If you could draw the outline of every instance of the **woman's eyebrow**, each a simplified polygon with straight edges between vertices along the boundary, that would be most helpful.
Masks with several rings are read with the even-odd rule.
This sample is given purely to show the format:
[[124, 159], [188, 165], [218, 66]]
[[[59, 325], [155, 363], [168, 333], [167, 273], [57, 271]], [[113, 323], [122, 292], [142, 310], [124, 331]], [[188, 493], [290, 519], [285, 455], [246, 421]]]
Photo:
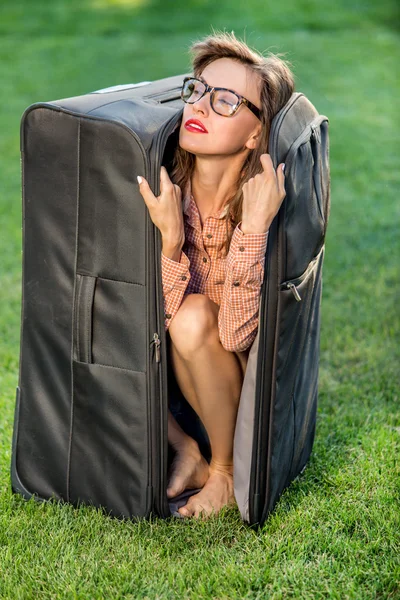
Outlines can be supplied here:
[[[200, 75], [196, 78], [200, 80], [207, 85], [208, 85], [204, 78]], [[235, 92], [233, 93], [239, 94], [236, 91], [232, 90], [233, 91]], [[220, 88], [223, 89], [231, 89], [229, 88]], [[211, 87], [213, 87], [212, 85]]]

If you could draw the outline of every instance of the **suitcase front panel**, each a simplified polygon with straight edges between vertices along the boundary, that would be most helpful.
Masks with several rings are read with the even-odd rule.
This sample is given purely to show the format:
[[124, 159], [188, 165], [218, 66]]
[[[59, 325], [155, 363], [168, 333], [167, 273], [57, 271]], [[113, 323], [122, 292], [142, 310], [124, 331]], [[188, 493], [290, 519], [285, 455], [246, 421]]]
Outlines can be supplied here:
[[144, 156], [134, 137], [117, 123], [93, 119], [81, 119], [81, 136], [80, 185], [74, 317], [72, 421], [70, 443], [69, 500], [75, 504], [80, 501], [104, 507], [114, 515], [128, 517], [148, 514], [150, 499], [148, 491], [150, 483], [149, 459], [151, 455], [147, 390], [147, 363], [149, 351], [146, 288], [146, 207], [137, 190], [136, 172], [146, 173]]
[[14, 487], [45, 499], [52, 497], [74, 502], [82, 501], [108, 507], [113, 513], [127, 516], [147, 514], [151, 500], [149, 490], [151, 450], [149, 437], [148, 390], [148, 298], [146, 264], [146, 239], [147, 211], [138, 189], [135, 173], [140, 172], [147, 176], [147, 163], [137, 137], [119, 123], [82, 117], [41, 106], [28, 110], [24, 118], [22, 144], [24, 227], [23, 307], [18, 427], [13, 450]]
[[296, 284], [297, 297], [285, 283], [280, 291], [279, 310], [281, 314], [276, 366], [276, 398], [271, 433], [271, 463], [269, 476], [270, 488], [267, 511], [272, 509], [274, 503], [281, 492], [299, 472], [304, 465], [300, 460], [303, 456], [307, 461], [312, 445], [309, 439], [314, 437], [316, 399], [318, 378], [319, 352], [319, 309], [321, 294], [321, 275], [324, 249], [310, 265], [301, 281]]
[[148, 479], [148, 433], [146, 425], [148, 421], [146, 402], [142, 401], [146, 395], [146, 373], [137, 372], [94, 364], [87, 364], [73, 361], [74, 396], [71, 447], [69, 500], [75, 504], [82, 502], [105, 507], [115, 516], [146, 515], [149, 509], [147, 495]]
[[79, 206], [78, 253], [76, 269], [77, 273], [145, 285], [145, 230], [146, 206], [138, 190], [136, 173], [143, 173], [146, 178], [146, 162], [135, 139], [126, 128], [117, 123], [94, 119], [81, 119], [80, 136]]
[[71, 359], [72, 327], [71, 310], [73, 306], [77, 211], [78, 170], [79, 154], [78, 137], [79, 121], [68, 115], [61, 116], [56, 112], [42, 107], [28, 112], [24, 121], [21, 158], [23, 194], [23, 285], [20, 372], [19, 382], [20, 400], [15, 464], [19, 479], [29, 492], [47, 499], [53, 495], [58, 499], [66, 497], [67, 471], [71, 398]]

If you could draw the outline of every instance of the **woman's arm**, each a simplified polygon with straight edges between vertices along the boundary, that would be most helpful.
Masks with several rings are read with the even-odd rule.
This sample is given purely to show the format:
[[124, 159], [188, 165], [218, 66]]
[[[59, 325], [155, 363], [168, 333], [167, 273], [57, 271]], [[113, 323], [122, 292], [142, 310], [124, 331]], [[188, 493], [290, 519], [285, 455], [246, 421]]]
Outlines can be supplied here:
[[218, 317], [219, 333], [222, 345], [229, 351], [242, 351], [247, 349], [255, 339], [257, 332], [261, 285], [263, 281], [265, 257], [269, 228], [286, 194], [284, 183], [284, 163], [280, 164], [275, 172], [270, 155], [266, 153], [259, 157], [264, 170], [243, 184], [242, 220], [236, 227], [232, 238], [227, 260], [227, 275], [224, 286], [223, 297]]
[[182, 249], [185, 240], [182, 204], [182, 192], [178, 185], [172, 183], [165, 167], [163, 165], [160, 170], [160, 195], [156, 198], [144, 177], [138, 176], [139, 189], [148, 208], [152, 222], [159, 228], [162, 238], [162, 249], [161, 258], [162, 280], [164, 300], [165, 329], [167, 330], [172, 319], [181, 304], [183, 296], [190, 279], [189, 267], [190, 263], [189, 259]]
[[179, 246], [170, 245], [163, 243], [161, 258], [162, 280], [164, 303], [165, 330], [168, 330], [170, 324], [181, 304], [183, 297], [191, 276], [189, 271], [190, 261], [188, 257]]
[[229, 351], [242, 352], [252, 345], [257, 333], [259, 312], [260, 292], [264, 274], [264, 265], [268, 236], [268, 231], [260, 233], [242, 233], [240, 222], [236, 227], [232, 237], [226, 265], [226, 277], [224, 285], [223, 294], [218, 316], [219, 337], [224, 348]]

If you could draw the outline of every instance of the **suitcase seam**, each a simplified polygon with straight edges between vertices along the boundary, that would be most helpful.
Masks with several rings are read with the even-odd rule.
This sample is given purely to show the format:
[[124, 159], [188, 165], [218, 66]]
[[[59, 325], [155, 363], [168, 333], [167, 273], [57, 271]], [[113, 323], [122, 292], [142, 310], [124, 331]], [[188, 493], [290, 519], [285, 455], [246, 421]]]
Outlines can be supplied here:
[[[72, 338], [71, 342], [70, 367], [71, 395], [70, 422], [70, 426], [68, 446], [67, 477], [66, 486], [66, 493], [67, 501], [70, 502], [70, 486], [71, 464], [72, 441], [73, 433], [74, 403], [74, 388], [73, 359], [74, 337], [76, 323], [74, 322], [75, 316], [74, 310], [72, 313]], [[76, 217], [75, 240], [75, 254], [74, 277], [74, 285], [73, 296], [75, 299], [76, 289], [78, 254], [79, 213], [80, 205], [80, 160], [81, 128], [81, 119], [79, 118], [78, 123], [77, 156], [77, 164], [78, 168], [77, 177], [77, 200]]]
[[[123, 283], [133, 285], [137, 285], [145, 288], [145, 284], [138, 282], [127, 281], [118, 279], [114, 279], [109, 277], [105, 277], [103, 276], [99, 275], [94, 277], [96, 277], [96, 279], [100, 279], [108, 281], [113, 281], [119, 283]], [[76, 275], [79, 275], [83, 277], [93, 277], [93, 275], [89, 275], [77, 272]]]
[[103, 367], [116, 369], [129, 372], [130, 373], [140, 373], [145, 374], [146, 372], [147, 371], [143, 371], [126, 368], [113, 365], [95, 362], [88, 363], [87, 361], [75, 360], [73, 362], [78, 364], [82, 364], [87, 366], [94, 367], [98, 366]]

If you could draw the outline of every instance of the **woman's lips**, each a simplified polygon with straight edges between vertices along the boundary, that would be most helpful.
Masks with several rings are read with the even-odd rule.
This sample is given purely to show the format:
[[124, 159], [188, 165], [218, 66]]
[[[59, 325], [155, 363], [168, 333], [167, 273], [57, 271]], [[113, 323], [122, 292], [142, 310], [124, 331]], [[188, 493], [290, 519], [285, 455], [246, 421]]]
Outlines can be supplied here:
[[199, 127], [193, 126], [189, 123], [188, 125], [185, 124], [184, 126], [188, 131], [198, 133], [209, 133], [204, 131], [203, 131], [198, 128]]

